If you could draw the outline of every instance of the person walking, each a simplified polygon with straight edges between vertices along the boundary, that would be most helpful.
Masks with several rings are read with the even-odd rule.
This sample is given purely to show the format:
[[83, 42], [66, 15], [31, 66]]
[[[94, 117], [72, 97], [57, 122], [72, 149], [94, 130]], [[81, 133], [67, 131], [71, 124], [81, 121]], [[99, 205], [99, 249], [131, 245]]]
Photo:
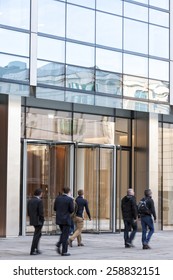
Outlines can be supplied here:
[[41, 254], [41, 252], [38, 247], [39, 246], [39, 242], [42, 234], [41, 232], [44, 222], [44, 215], [42, 197], [43, 192], [41, 188], [40, 190], [39, 188], [34, 191], [34, 195], [28, 202], [27, 206], [27, 210], [30, 221], [30, 225], [31, 225], [35, 228], [34, 233], [31, 247], [30, 254], [31, 255], [36, 255]]
[[[142, 241], [143, 249], [150, 249], [149, 242], [151, 239], [152, 234], [153, 236], [154, 230], [154, 225], [153, 220], [154, 217], [154, 221], [156, 221], [156, 214], [155, 210], [154, 201], [152, 198], [152, 193], [151, 189], [146, 189], [144, 192], [145, 197], [141, 199], [141, 200], [138, 206], [139, 216], [141, 220], [142, 232]], [[141, 206], [141, 202], [144, 202], [143, 210], [140, 211]], [[153, 216], [153, 218], [151, 217]]]
[[84, 220], [83, 213], [85, 209], [88, 216], [89, 220], [91, 220], [90, 209], [89, 211], [88, 202], [83, 196], [84, 196], [84, 192], [81, 188], [79, 191], [78, 189], [78, 196], [75, 201], [76, 203], [77, 208], [75, 216], [73, 218], [75, 225], [75, 231], [72, 236], [71, 235], [68, 241], [70, 246], [72, 247], [72, 242], [73, 242], [75, 238], [77, 238], [78, 246], [84, 246], [84, 244], [82, 242], [82, 237], [81, 235], [84, 224]]
[[125, 248], [135, 247], [134, 246], [132, 242], [134, 240], [137, 230], [137, 208], [136, 199], [134, 195], [134, 192], [132, 188], [129, 188], [127, 191], [127, 195], [122, 198], [121, 203], [121, 207], [124, 224], [124, 238]]
[[[54, 210], [56, 213], [56, 224], [59, 225], [61, 231], [60, 238], [57, 244], [56, 243], [57, 248], [57, 252], [63, 256], [70, 256], [70, 253], [68, 253], [68, 240], [70, 232], [71, 222], [71, 216], [70, 216], [74, 211], [74, 203], [72, 197], [70, 197], [70, 188], [68, 187], [64, 187], [63, 190], [63, 194], [56, 197], [54, 204]], [[61, 249], [61, 245], [62, 247], [62, 252]]]

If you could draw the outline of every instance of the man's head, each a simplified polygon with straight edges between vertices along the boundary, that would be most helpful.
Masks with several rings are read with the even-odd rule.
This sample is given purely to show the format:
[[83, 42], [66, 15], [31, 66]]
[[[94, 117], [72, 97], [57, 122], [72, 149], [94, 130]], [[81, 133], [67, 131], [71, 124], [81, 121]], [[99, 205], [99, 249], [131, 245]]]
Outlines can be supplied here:
[[36, 189], [34, 192], [34, 196], [36, 196], [41, 197], [43, 192], [44, 191], [40, 188]]
[[152, 192], [151, 189], [147, 189], [144, 191], [144, 195], [147, 197], [151, 197], [152, 196]]
[[63, 193], [68, 194], [70, 193], [70, 188], [69, 187], [65, 187], [61, 190], [63, 190]]
[[81, 196], [85, 195], [84, 194], [84, 191], [81, 189], [78, 190], [78, 195]]
[[131, 195], [134, 196], [134, 190], [131, 188], [130, 187], [127, 191], [127, 195]]

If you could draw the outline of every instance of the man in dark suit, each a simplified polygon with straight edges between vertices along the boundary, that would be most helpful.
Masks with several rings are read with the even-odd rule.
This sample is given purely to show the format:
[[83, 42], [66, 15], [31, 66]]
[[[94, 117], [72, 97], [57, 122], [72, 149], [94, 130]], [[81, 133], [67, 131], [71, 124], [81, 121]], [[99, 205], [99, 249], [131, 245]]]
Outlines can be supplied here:
[[43, 193], [42, 189], [36, 189], [34, 193], [34, 195], [28, 202], [27, 208], [29, 219], [30, 217], [30, 225], [33, 225], [35, 230], [34, 233], [31, 248], [30, 255], [36, 255], [41, 253], [41, 252], [38, 248], [39, 242], [42, 234], [41, 233], [42, 228], [44, 223], [44, 214], [43, 209], [42, 194]]
[[[61, 232], [60, 238], [59, 241], [56, 246], [57, 246], [57, 252], [63, 256], [68, 256], [71, 254], [67, 253], [68, 249], [68, 239], [70, 231], [71, 221], [71, 216], [69, 216], [73, 213], [74, 209], [74, 203], [72, 197], [70, 197], [70, 188], [66, 187], [64, 188], [63, 189], [63, 194], [56, 197], [54, 204], [54, 211], [56, 211], [56, 224], [59, 225]], [[62, 251], [61, 253], [60, 247], [62, 244]]]

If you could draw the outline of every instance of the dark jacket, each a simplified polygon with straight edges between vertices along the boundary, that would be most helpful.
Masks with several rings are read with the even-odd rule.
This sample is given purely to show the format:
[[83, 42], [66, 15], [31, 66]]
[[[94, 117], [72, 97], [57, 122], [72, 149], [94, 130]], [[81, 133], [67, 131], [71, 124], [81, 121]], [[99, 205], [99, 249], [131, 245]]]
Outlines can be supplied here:
[[91, 217], [88, 205], [88, 201], [81, 196], [79, 196], [76, 198], [77, 208], [76, 216], [84, 218], [83, 217], [83, 213], [85, 207], [85, 209], [89, 219], [91, 219]]
[[29, 200], [27, 205], [27, 209], [28, 215], [30, 219], [30, 225], [36, 226], [41, 225], [43, 225], [44, 221], [43, 203], [42, 199], [39, 198], [35, 196]]
[[136, 221], [137, 215], [137, 211], [136, 198], [134, 196], [130, 195], [127, 195], [122, 199], [121, 204], [122, 215], [124, 220], [130, 220], [135, 219]]
[[154, 203], [153, 199], [150, 197], [145, 197], [141, 199], [146, 201], [146, 205], [149, 210], [149, 213], [147, 214], [140, 214], [141, 217], [147, 215], [151, 215], [149, 216], [153, 215], [155, 221], [156, 219], [156, 215]]
[[54, 203], [54, 211], [56, 211], [56, 224], [59, 225], [71, 225], [71, 219], [70, 215], [72, 214], [74, 210], [74, 206], [73, 199], [67, 195], [66, 194], [62, 194], [62, 195], [57, 196]]

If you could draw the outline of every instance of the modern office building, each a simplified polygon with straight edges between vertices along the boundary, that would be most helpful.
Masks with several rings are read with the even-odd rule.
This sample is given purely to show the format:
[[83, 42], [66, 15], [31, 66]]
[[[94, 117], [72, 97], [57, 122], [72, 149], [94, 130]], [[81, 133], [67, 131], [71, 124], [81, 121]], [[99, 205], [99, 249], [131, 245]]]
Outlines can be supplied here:
[[173, 229], [173, 116], [172, 112], [173, 94], [173, 0], [60, 0], [0, 0], [0, 201], [0, 237], [23, 235], [31, 233], [26, 210], [27, 200], [31, 197], [35, 188], [40, 187], [44, 190], [45, 225], [43, 231], [51, 235], [57, 232], [53, 203], [56, 195], [61, 192], [63, 186], [70, 186], [73, 195], [76, 196], [78, 188], [83, 188], [91, 210], [92, 221], [85, 221], [85, 230], [92, 232], [116, 232], [121, 230], [122, 224], [120, 205], [120, 200], [126, 193], [127, 188], [134, 187], [138, 201], [143, 195], [144, 189], [152, 188], [158, 218], [157, 229]]

